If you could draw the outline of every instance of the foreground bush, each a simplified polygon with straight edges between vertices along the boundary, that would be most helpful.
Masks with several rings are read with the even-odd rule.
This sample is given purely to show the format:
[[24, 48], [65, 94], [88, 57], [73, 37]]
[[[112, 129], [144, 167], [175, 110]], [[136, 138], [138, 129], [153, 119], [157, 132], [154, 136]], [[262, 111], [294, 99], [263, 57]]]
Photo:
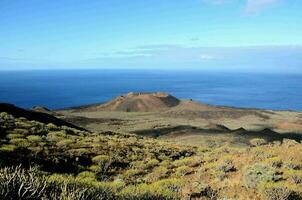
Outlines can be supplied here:
[[93, 187], [87, 184], [82, 183], [78, 183], [70, 179], [61, 177], [51, 176], [51, 178], [39, 174], [36, 170], [32, 169], [27, 170], [23, 169], [19, 166], [14, 168], [6, 168], [0, 169], [0, 199], [7, 200], [21, 200], [25, 199], [36, 200], [91, 200], [105, 200], [116, 199], [114, 192], [110, 188], [106, 187]]
[[11, 200], [20, 199], [41, 199], [45, 193], [47, 183], [45, 178], [37, 178], [37, 176], [35, 172], [31, 169], [28, 171], [24, 170], [19, 167], [15, 167], [17, 168], [4, 168], [0, 170], [0, 198], [3, 199]]
[[161, 180], [148, 185], [149, 184], [144, 184], [132, 185], [127, 187], [121, 191], [119, 196], [121, 199], [134, 200], [168, 200], [179, 199], [179, 195], [182, 184], [181, 180], [175, 179], [164, 179], [166, 180]]
[[79, 179], [71, 176], [58, 175], [54, 174], [50, 176], [43, 175], [38, 170], [32, 169], [26, 170], [19, 167], [4, 168], [0, 169], [0, 200], [60, 200], [114, 200], [118, 199], [139, 200], [158, 200], [177, 199], [180, 190], [181, 182], [176, 179], [169, 179], [149, 184], [130, 185], [126, 187], [122, 182], [99, 182], [90, 178]]
[[292, 189], [286, 186], [279, 184], [265, 184], [262, 189], [265, 196], [268, 200], [301, 200], [302, 198], [302, 196], [300, 195]]

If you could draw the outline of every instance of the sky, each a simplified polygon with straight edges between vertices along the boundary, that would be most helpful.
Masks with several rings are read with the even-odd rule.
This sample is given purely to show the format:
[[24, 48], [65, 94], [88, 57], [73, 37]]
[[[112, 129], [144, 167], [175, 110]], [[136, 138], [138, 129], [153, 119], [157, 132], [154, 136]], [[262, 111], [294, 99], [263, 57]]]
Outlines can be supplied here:
[[292, 73], [302, 73], [302, 0], [109, 0], [63, 0], [42, 1], [38, 0], [0, 0], [0, 70], [50, 69], [182, 69], [246, 71]]

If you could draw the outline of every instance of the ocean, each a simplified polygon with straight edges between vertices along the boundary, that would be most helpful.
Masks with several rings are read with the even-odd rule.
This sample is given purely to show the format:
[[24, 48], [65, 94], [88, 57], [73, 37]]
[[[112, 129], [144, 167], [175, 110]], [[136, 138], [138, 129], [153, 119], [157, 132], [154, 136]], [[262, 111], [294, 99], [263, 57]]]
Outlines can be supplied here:
[[116, 96], [131, 92], [150, 92], [161, 91], [169, 93], [181, 99], [191, 99], [213, 105], [218, 105], [253, 108], [261, 108], [277, 110], [302, 110], [302, 75], [241, 73], [219, 72], [185, 71], [168, 71], [118, 70], [70, 70], [44, 71], [0, 71], [0, 102], [12, 103], [23, 108], [30, 108], [36, 105], [44, 106], [51, 109], [56, 109], [98, 103], [107, 101]]

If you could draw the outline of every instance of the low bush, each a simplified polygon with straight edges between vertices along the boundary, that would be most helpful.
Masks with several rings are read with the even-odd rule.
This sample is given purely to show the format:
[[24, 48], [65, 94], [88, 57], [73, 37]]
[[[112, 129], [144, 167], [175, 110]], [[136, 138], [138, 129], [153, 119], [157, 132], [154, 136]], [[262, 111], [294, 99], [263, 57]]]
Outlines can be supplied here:
[[270, 182], [274, 182], [278, 181], [282, 179], [282, 177], [279, 173], [275, 171], [275, 169], [268, 165], [260, 164], [254, 164], [256, 165], [249, 166], [246, 170], [244, 176], [245, 182], [247, 186], [251, 188], [255, 188], [260, 184]]
[[10, 139], [23, 138], [26, 136], [24, 134], [14, 133], [10, 133], [6, 135], [6, 138]]
[[146, 164], [146, 169], [151, 169], [155, 167], [156, 166], [158, 166], [159, 162], [157, 159], [153, 159], [149, 160]]
[[97, 163], [98, 168], [96, 168], [97, 179], [102, 181], [106, 179], [107, 179], [107, 174], [111, 168], [112, 166], [113, 160], [110, 156], [106, 155], [99, 155], [94, 157], [93, 156], [92, 160], [96, 165]]
[[4, 168], [0, 169], [0, 199], [7, 200], [26, 200], [24, 199], [33, 200], [100, 200], [113, 200], [117, 199], [114, 190], [107, 186], [100, 184], [94, 186], [84, 183], [77, 182], [72, 178], [67, 176], [53, 175], [49, 177], [43, 175], [39, 173], [35, 169], [31, 169], [27, 170], [23, 169], [19, 166], [14, 168]]
[[6, 152], [14, 152], [17, 148], [17, 146], [12, 144], [3, 144], [0, 148], [0, 153], [1, 151]]
[[265, 196], [268, 200], [301, 200], [302, 198], [302, 196], [301, 196], [293, 190], [288, 187], [284, 186], [280, 184], [266, 184], [262, 190]]
[[26, 148], [30, 146], [31, 145], [27, 139], [19, 138], [13, 138], [15, 139], [11, 139], [10, 142], [10, 143], [22, 148]]
[[60, 127], [58, 127], [52, 123], [50, 123], [45, 126], [49, 129], [47, 130], [54, 131], [61, 130], [58, 128]]
[[198, 181], [196, 181], [192, 183], [190, 187], [190, 191], [189, 194], [188, 193], [190, 199], [200, 199], [204, 198], [212, 200], [216, 200], [218, 195], [217, 193], [218, 192], [214, 190], [208, 185]]
[[12, 168], [6, 168], [0, 169], [0, 198], [3, 199], [11, 200], [22, 199], [41, 199], [44, 195], [46, 189], [47, 183], [45, 178], [38, 177], [38, 176], [35, 171], [31, 170], [27, 171], [23, 169], [19, 166], [20, 167]]
[[188, 157], [186, 158], [174, 161], [173, 164], [176, 167], [184, 166], [195, 167], [199, 165], [200, 165], [201, 161], [201, 159], [197, 157]]
[[152, 173], [148, 174], [146, 178], [145, 179], [146, 181], [150, 183], [153, 182], [154, 182], [167, 177], [168, 171], [168, 169], [164, 167], [160, 166], [161, 167], [157, 167], [153, 169]]
[[62, 140], [63, 139], [65, 139], [66, 135], [65, 131], [55, 131], [53, 132], [49, 132], [47, 135], [47, 140], [51, 142], [58, 142]]
[[128, 183], [138, 183], [143, 182], [142, 177], [145, 173], [143, 170], [139, 169], [131, 169], [133, 168], [126, 170], [124, 174], [124, 180]]
[[130, 200], [168, 200], [179, 199], [179, 195], [178, 192], [180, 191], [181, 183], [181, 182], [174, 179], [167, 179], [169, 180], [164, 180], [150, 184], [145, 184], [131, 185], [125, 188], [121, 191], [119, 195], [121, 199]]
[[265, 139], [259, 138], [255, 138], [253, 139], [252, 139], [249, 141], [252, 146], [259, 146], [267, 144], [267, 141]]
[[65, 146], [65, 148], [70, 145], [74, 143], [75, 142], [71, 139], [64, 139], [59, 141], [55, 144], [59, 147], [64, 148]]
[[80, 173], [77, 175], [78, 180], [79, 179], [87, 178], [94, 179], [96, 180], [96, 176], [95, 173], [88, 171], [84, 171]]
[[16, 134], [25, 135], [29, 134], [29, 130], [21, 128], [16, 128], [12, 131]]
[[43, 141], [41, 140], [43, 140], [41, 136], [35, 135], [29, 135], [28, 137], [27, 135], [27, 140], [30, 142], [35, 143], [39, 143]]
[[217, 168], [219, 170], [225, 173], [236, 171], [236, 169], [231, 160], [224, 160], [223, 163], [218, 165]]
[[193, 171], [194, 170], [190, 167], [186, 166], [180, 166], [182, 167], [178, 167], [175, 172], [176, 175], [179, 176], [184, 176], [192, 173]]

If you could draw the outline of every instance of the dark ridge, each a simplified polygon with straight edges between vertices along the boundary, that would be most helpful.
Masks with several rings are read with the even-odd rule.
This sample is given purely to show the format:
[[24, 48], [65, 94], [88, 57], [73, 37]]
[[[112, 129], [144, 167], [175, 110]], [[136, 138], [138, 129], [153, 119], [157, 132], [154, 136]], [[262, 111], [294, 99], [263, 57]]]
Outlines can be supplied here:
[[53, 116], [49, 114], [45, 113], [37, 112], [23, 109], [16, 106], [12, 104], [4, 103], [0, 103], [0, 112], [5, 112], [14, 116], [15, 117], [20, 118], [18, 117], [23, 117], [29, 120], [32, 120], [40, 122], [45, 123], [45, 124], [52, 123], [58, 126], [66, 126], [80, 130], [86, 131], [88, 131], [83, 128], [79, 127], [60, 119]]
[[131, 132], [141, 136], [146, 136], [155, 138], [173, 133], [177, 133], [179, 135], [186, 134], [186, 132], [197, 134], [210, 134], [214, 135], [225, 134], [231, 134], [236, 137], [238, 141], [248, 144], [250, 139], [257, 138], [261, 138], [265, 139], [269, 142], [278, 141], [283, 141], [283, 139], [291, 139], [300, 142], [302, 139], [302, 134], [294, 133], [279, 133], [267, 128], [257, 131], [249, 131], [243, 128], [242, 127], [234, 130], [231, 130], [226, 127], [218, 125], [213, 125], [206, 128], [202, 128], [186, 125], [180, 125], [182, 126], [168, 127], [142, 130]]
[[168, 127], [153, 129], [148, 129], [136, 131], [133, 131], [132, 133], [137, 135], [146, 136], [157, 138], [157, 137], [169, 134], [177, 131], [182, 133], [179, 134], [183, 134], [183, 132], [190, 131], [192, 132], [201, 134], [207, 132], [205, 133], [214, 134], [222, 134], [230, 132], [230, 130], [226, 127], [218, 125], [214, 126], [210, 128], [203, 128], [187, 125], [179, 125], [181, 126]]
[[283, 141], [283, 139], [290, 139], [299, 142], [302, 140], [302, 134], [294, 133], [279, 133], [272, 130], [268, 128], [266, 128], [260, 131], [242, 131], [234, 133], [241, 137], [256, 138], [254, 137], [266, 139], [268, 142], [279, 141]]
[[241, 127], [240, 128], [232, 130], [232, 132], [236, 132], [234, 133], [239, 132], [246, 132], [246, 129], [245, 129]]
[[83, 127], [84, 127], [92, 123], [96, 123], [100, 124], [103, 123], [107, 123], [111, 125], [121, 125], [125, 120], [118, 119], [112, 118], [90, 118], [78, 116], [68, 116], [64, 118], [65, 121], [70, 123], [79, 125]]
[[206, 126], [205, 125], [205, 129], [215, 131], [215, 130], [220, 131], [231, 131], [229, 128], [223, 125], [219, 124], [210, 124]]

